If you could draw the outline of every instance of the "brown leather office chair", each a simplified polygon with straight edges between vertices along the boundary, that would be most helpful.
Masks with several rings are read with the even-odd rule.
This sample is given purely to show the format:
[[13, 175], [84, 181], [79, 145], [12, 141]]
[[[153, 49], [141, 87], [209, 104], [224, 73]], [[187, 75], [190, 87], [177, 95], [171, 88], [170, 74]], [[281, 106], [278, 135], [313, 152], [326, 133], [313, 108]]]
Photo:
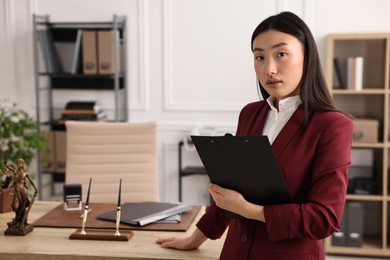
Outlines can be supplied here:
[[93, 122], [67, 121], [66, 125], [67, 131], [67, 165], [65, 179], [65, 183], [70, 184], [82, 184], [83, 200], [85, 202], [90, 176], [92, 179], [90, 198], [90, 202], [98, 202], [117, 203], [119, 180], [122, 179], [122, 203], [128, 202], [151, 201], [158, 201], [157, 149], [156, 144], [156, 126], [154, 122], [140, 123], [118, 122]]

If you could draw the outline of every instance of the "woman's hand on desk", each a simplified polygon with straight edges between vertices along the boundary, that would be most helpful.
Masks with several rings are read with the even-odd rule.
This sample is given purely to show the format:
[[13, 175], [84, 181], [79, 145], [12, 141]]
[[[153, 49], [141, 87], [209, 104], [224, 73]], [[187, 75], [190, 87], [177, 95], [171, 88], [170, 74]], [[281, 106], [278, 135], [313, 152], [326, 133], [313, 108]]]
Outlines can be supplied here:
[[197, 227], [192, 234], [191, 236], [185, 237], [179, 237], [163, 238], [159, 238], [156, 242], [162, 246], [160, 247], [166, 248], [170, 248], [182, 250], [193, 250], [199, 248], [203, 242], [207, 240], [207, 238]]
[[264, 206], [254, 204], [247, 201], [239, 192], [229, 189], [223, 188], [215, 184], [209, 184], [209, 192], [218, 207], [222, 209], [227, 210], [231, 212], [236, 213], [244, 217], [249, 219], [253, 219], [265, 222], [264, 211]]

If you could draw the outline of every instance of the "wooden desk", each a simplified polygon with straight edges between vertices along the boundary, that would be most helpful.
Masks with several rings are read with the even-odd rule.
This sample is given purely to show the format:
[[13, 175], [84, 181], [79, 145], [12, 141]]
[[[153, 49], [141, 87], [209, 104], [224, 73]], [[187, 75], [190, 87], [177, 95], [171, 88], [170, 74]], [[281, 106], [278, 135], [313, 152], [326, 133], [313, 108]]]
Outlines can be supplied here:
[[[223, 244], [224, 239], [214, 240], [207, 240], [198, 250], [182, 251], [162, 248], [154, 242], [160, 237], [183, 236], [192, 233], [196, 223], [203, 213], [205, 208], [202, 208], [189, 229], [185, 232], [142, 231], [134, 231], [134, 236], [127, 242], [69, 240], [69, 235], [76, 229], [46, 228], [35, 227], [33, 231], [27, 235], [22, 237], [14, 236], [5, 236], [4, 231], [7, 226], [7, 222], [11, 220], [14, 216], [14, 212], [0, 214], [0, 259], [40, 260], [85, 259], [91, 260], [94, 259], [154, 259], [219, 259], [219, 255]], [[59, 202], [50, 202], [36, 201], [33, 206], [30, 213], [28, 222], [32, 223], [47, 212], [59, 205]]]

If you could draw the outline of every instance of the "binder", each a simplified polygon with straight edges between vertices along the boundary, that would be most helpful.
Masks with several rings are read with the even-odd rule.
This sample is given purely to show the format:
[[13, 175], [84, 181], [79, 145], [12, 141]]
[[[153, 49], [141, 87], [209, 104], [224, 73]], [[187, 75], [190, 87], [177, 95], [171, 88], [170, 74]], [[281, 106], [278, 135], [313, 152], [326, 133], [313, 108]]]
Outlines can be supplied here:
[[98, 47], [99, 65], [99, 69], [98, 67], [99, 74], [103, 74], [105, 75], [110, 74], [114, 74], [114, 32], [113, 30], [109, 31], [105, 31], [101, 30], [103, 31], [98, 31]]
[[102, 111], [101, 111], [97, 113], [63, 113], [62, 115], [62, 119], [65, 120], [72, 120], [93, 121], [99, 121], [103, 120], [107, 118], [107, 115]]
[[82, 31], [80, 28], [78, 31], [77, 29], [77, 34], [75, 44], [73, 56], [70, 72], [72, 74], [76, 74], [79, 72], [80, 66], [81, 47], [82, 37]]
[[[164, 219], [192, 209], [192, 206], [186, 204], [178, 203], [156, 202], [141, 202], [139, 203], [126, 203], [121, 206], [121, 218], [120, 222], [132, 225], [139, 226], [144, 226], [151, 223]], [[117, 210], [114, 210], [97, 216], [97, 219], [103, 220], [116, 221]]]
[[85, 74], [97, 74], [98, 72], [97, 66], [98, 62], [97, 49], [97, 32], [95, 31], [82, 31], [82, 42], [83, 72]]
[[38, 30], [37, 33], [40, 40], [41, 45], [41, 49], [43, 53], [44, 62], [46, 67], [46, 71], [49, 73], [57, 73], [62, 72], [62, 64], [61, 64], [59, 56], [55, 47], [52, 32], [49, 30]]
[[96, 113], [100, 111], [101, 109], [100, 105], [95, 101], [70, 101], [66, 103], [65, 110], [90, 110], [95, 112]]
[[362, 57], [355, 57], [355, 90], [362, 90], [363, 88], [363, 72], [364, 58]]
[[363, 216], [363, 208], [361, 203], [357, 202], [350, 202], [346, 204], [348, 209], [347, 219], [346, 222], [348, 226], [347, 230], [346, 245], [350, 247], [360, 247], [362, 246], [363, 238], [363, 221], [364, 223]]
[[334, 66], [337, 78], [339, 83], [339, 87], [342, 89], [347, 89], [347, 88], [344, 76], [341, 70], [341, 67], [339, 58], [334, 58]]
[[348, 89], [361, 90], [363, 89], [363, 70], [364, 58], [362, 57], [348, 57], [347, 60], [347, 87]]
[[[266, 205], [286, 203], [292, 202], [282, 174], [273, 152], [267, 136], [190, 136], [193, 142], [209, 177], [212, 183], [218, 184], [222, 187], [235, 190], [243, 195], [246, 200], [261, 205]], [[227, 212], [231, 217], [241, 217], [237, 215]]]
[[340, 226], [340, 231], [338, 232], [334, 232], [332, 236], [332, 245], [335, 246], [346, 246], [347, 243], [346, 242], [347, 229], [346, 220], [348, 212], [348, 209], [346, 205], [341, 221]]

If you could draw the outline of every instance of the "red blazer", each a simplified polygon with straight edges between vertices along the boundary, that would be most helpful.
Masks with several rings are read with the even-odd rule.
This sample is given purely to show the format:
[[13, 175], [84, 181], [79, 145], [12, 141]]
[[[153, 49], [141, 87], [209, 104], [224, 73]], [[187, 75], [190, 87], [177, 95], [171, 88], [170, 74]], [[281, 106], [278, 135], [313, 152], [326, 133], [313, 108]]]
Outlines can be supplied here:
[[[347, 174], [350, 163], [350, 154], [353, 124], [349, 118], [338, 112], [315, 112], [310, 114], [309, 123], [306, 129], [302, 129], [304, 113], [301, 105], [295, 112], [272, 144], [272, 148], [280, 166], [290, 193], [294, 203], [265, 206], [264, 211], [266, 223], [258, 221], [245, 219], [228, 219], [221, 210], [214, 204], [208, 207], [204, 215], [196, 225], [209, 239], [216, 239], [220, 237], [229, 225], [228, 233], [219, 259], [271, 259], [288, 260], [325, 259], [321, 241], [339, 229], [345, 202], [348, 179]], [[244, 107], [240, 114], [237, 131], [238, 136], [261, 135], [269, 107], [267, 103], [263, 101], [251, 103]]]

